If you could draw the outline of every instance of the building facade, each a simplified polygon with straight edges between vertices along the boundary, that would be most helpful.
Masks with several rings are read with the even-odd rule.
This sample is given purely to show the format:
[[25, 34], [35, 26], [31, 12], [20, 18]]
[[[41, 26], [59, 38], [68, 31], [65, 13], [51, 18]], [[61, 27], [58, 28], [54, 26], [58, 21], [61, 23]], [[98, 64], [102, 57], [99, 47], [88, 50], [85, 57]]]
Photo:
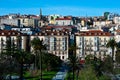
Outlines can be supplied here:
[[98, 58], [104, 59], [103, 58], [105, 57], [103, 56], [110, 55], [111, 55], [112, 51], [111, 53], [111, 49], [106, 48], [106, 45], [109, 39], [113, 38], [113, 37], [110, 33], [106, 32], [104, 32], [97, 30], [91, 30], [93, 31], [82, 32], [74, 34], [76, 35], [76, 46], [79, 48], [76, 50], [77, 56], [85, 58], [87, 54], [88, 55], [91, 54], [97, 57]]
[[38, 24], [39, 20], [38, 19], [30, 18], [20, 18], [20, 20], [21, 24], [19, 25], [24, 26], [29, 26], [34, 27], [38, 27]]
[[73, 20], [70, 18], [58, 18], [55, 20], [55, 24], [58, 25], [73, 25]]
[[42, 39], [47, 46], [47, 49], [48, 53], [54, 54], [55, 55], [59, 57], [60, 57], [61, 60], [66, 60], [68, 57], [68, 47], [69, 43], [68, 40], [69, 42], [69, 37], [67, 33], [66, 32], [52, 31], [53, 32], [49, 31], [48, 32], [44, 32], [38, 33], [35, 35], [31, 36], [31, 40], [36, 37], [38, 37], [41, 41]]
[[13, 26], [20, 26], [20, 22], [21, 23], [19, 19], [15, 18], [16, 19], [6, 18], [5, 19], [1, 19], [0, 23], [1, 22], [0, 24], [5, 24]]
[[[24, 35], [17, 31], [9, 30], [1, 30], [0, 33], [0, 52], [4, 50], [6, 48], [7, 40], [11, 40], [10, 41], [11, 46], [13, 46], [12, 44], [15, 44], [13, 45], [19, 48], [20, 49], [22, 49], [26, 51], [29, 51], [28, 45], [29, 43], [29, 37], [26, 35]], [[20, 37], [20, 39], [17, 38]], [[18, 44], [19, 44], [19, 45], [18, 46]]]

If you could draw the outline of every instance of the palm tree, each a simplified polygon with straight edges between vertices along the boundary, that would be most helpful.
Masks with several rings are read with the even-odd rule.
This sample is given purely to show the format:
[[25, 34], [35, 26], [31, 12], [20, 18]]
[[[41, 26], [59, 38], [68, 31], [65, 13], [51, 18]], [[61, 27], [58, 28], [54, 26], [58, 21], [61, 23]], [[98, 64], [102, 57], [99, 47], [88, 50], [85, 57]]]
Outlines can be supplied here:
[[71, 45], [70, 44], [69, 50], [70, 54], [71, 54], [68, 59], [69, 59], [70, 63], [69, 64], [72, 69], [73, 76], [73, 80], [74, 80], [75, 74], [76, 67], [77, 69], [79, 64], [79, 59], [80, 58], [76, 57], [76, 50], [77, 48], [75, 44]]
[[35, 53], [35, 68], [36, 66], [37, 59], [36, 58], [38, 56], [41, 58], [38, 60], [40, 63], [40, 79], [42, 80], [42, 50], [45, 50], [46, 49], [46, 45], [44, 43], [43, 45], [43, 40], [41, 40], [37, 37], [35, 38], [31, 41], [31, 44], [34, 50]]
[[111, 39], [107, 42], [106, 46], [107, 48], [111, 48], [112, 50], [112, 59], [114, 62], [114, 53], [115, 47], [119, 46], [117, 44], [117, 43], [114, 38], [112, 39]]
[[70, 44], [69, 51], [69, 55], [71, 56], [72, 55], [76, 55], [76, 51], [77, 47], [76, 44], [72, 44], [71, 46]]
[[72, 69], [73, 79], [74, 80], [75, 76], [75, 72], [78, 68], [79, 64], [79, 59], [74, 55], [70, 56], [69, 59], [70, 63], [69, 64]]

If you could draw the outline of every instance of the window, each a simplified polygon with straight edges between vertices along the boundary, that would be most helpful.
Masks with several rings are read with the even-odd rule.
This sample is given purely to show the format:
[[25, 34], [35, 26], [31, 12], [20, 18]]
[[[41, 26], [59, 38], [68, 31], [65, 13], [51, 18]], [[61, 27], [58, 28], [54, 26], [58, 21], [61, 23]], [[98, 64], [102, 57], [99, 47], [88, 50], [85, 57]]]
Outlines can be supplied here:
[[97, 40], [97, 37], [94, 37], [95, 40]]
[[64, 21], [63, 24], [64, 26]]
[[60, 55], [61, 55], [60, 51], [59, 54]]
[[80, 41], [82, 41], [82, 38], [80, 38]]
[[25, 22], [24, 18], [23, 20], [23, 24]]
[[62, 59], [64, 59], [64, 56], [62, 56]]
[[56, 22], [56, 25], [58, 25], [58, 22]]
[[65, 38], [62, 38], [62, 40], [65, 40]]
[[95, 41], [95, 46], [97, 46], [97, 43]]
[[64, 41], [63, 43], [62, 41], [62, 45], [65, 45]]
[[64, 52], [62, 52], [62, 55], [64, 55]]

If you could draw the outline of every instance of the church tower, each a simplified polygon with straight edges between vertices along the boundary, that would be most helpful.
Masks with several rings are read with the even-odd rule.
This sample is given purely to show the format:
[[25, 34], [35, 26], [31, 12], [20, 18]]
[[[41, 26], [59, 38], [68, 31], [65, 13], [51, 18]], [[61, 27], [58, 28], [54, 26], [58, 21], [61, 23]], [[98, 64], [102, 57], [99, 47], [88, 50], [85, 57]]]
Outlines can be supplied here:
[[39, 17], [40, 15], [40, 20], [42, 20], [42, 9], [40, 7], [40, 14]]

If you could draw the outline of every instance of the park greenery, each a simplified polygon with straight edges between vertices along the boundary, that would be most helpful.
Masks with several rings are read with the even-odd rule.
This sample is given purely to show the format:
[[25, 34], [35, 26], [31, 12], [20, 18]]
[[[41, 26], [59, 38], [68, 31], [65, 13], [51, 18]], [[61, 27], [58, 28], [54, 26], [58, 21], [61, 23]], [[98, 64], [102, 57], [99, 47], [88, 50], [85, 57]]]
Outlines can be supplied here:
[[[75, 53], [76, 46], [71, 46], [70, 48], [70, 52], [73, 54], [69, 57], [69, 61], [70, 63], [68, 64], [69, 68], [68, 73], [65, 80], [110, 80], [111, 78], [110, 74], [114, 75], [119, 74], [120, 74], [120, 68], [117, 68], [118, 63], [119, 65], [120, 63], [120, 54], [119, 45], [118, 47], [119, 43], [116, 42], [114, 38], [112, 39], [110, 39], [106, 45], [106, 47], [111, 48], [112, 52], [112, 55], [106, 55], [105, 54], [104, 59], [97, 58], [96, 56], [91, 54], [86, 56], [85, 58], [85, 62], [84, 64], [80, 64], [79, 59], [77, 59], [76, 55], [75, 57], [76, 51]], [[117, 65], [115, 65], [116, 63]]]
[[[59, 69], [62, 63], [62, 62], [59, 57], [47, 52], [47, 45], [44, 44], [43, 40], [41, 40], [37, 37], [32, 40], [30, 44], [31, 44], [32, 48], [32, 52], [24, 51], [26, 50], [21, 49], [21, 38], [19, 35], [16, 40], [12, 39], [9, 37], [8, 37], [6, 42], [6, 46], [1, 48], [2, 50], [0, 54], [0, 80], [4, 80], [5, 76], [10, 75], [9, 80], [13, 80], [11, 78], [12, 75], [18, 75], [20, 76], [20, 80], [23, 80], [23, 78], [31, 80], [38, 80], [36, 79], [45, 80], [51, 80], [54, 75], [55, 77], [55, 75]], [[68, 72], [66, 78], [66, 80], [108, 80], [110, 79], [109, 75], [105, 75], [108, 74], [116, 74], [120, 73], [120, 69], [116, 66], [120, 63], [120, 50], [118, 46], [118, 43], [114, 40], [116, 39], [112, 39], [107, 42], [106, 47], [108, 47], [112, 49], [112, 56], [106, 55], [105, 54], [104, 59], [97, 58], [96, 56], [91, 54], [86, 56], [85, 59], [85, 63], [80, 64], [80, 60], [76, 55], [76, 50], [77, 48], [75, 44], [71, 45], [69, 49], [69, 56], [68, 61], [66, 64], [68, 67]], [[1, 41], [1, 45], [4, 45], [4, 40], [2, 43]], [[15, 41], [17, 41], [17, 44], [15, 44]], [[115, 59], [114, 61], [114, 57], [115, 55]], [[115, 50], [116, 48], [116, 52]], [[115, 64], [116, 62], [116, 65]]]
[[37, 39], [39, 38], [34, 38], [31, 42], [31, 44], [33, 48], [33, 53], [25, 51], [26, 50], [22, 50], [20, 46], [21, 46], [20, 41], [20, 36], [18, 36], [17, 41], [16, 39], [17, 43], [18, 44], [15, 44], [15, 40], [10, 38], [9, 36], [6, 42], [6, 45], [1, 52], [0, 59], [0, 80], [4, 80], [7, 75], [10, 75], [9, 80], [13, 80], [11, 78], [12, 75], [16, 75], [20, 76], [20, 80], [24, 80], [22, 79], [25, 78], [31, 80], [41, 79], [41, 80], [46, 78], [50, 78], [45, 80], [51, 80], [52, 78], [56, 73], [59, 69], [60, 66], [62, 62], [59, 57], [58, 57], [54, 55], [44, 51], [45, 47], [42, 42], [42, 40]]

